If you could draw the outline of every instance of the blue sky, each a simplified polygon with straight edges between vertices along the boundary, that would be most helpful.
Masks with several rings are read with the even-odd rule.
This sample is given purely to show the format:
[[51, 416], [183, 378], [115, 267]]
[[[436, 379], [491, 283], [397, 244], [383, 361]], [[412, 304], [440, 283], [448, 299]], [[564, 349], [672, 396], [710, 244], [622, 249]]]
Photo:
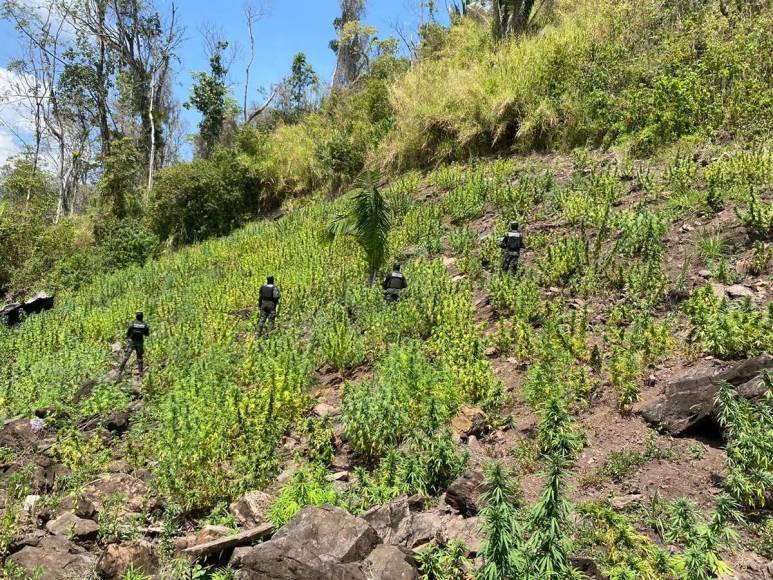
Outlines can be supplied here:
[[[262, 102], [263, 98], [257, 91], [258, 87], [268, 87], [288, 74], [294, 55], [303, 51], [323, 81], [330, 82], [335, 64], [335, 56], [327, 45], [335, 35], [332, 22], [339, 12], [338, 0], [263, 0], [268, 14], [255, 25], [256, 58], [252, 70], [250, 102]], [[175, 93], [181, 103], [189, 96], [193, 72], [207, 70], [208, 62], [200, 30], [205, 26], [214, 26], [237, 50], [237, 57], [231, 69], [230, 78], [234, 95], [241, 103], [245, 64], [248, 53], [248, 37], [243, 11], [245, 0], [177, 0], [178, 15], [186, 30], [185, 39], [179, 51], [180, 61], [176, 66]], [[407, 33], [415, 33], [419, 20], [419, 0], [369, 0], [365, 22], [376, 27], [381, 37], [394, 36], [394, 24], [400, 24]], [[0, 47], [0, 86], [8, 62], [16, 57], [16, 41], [6, 41]], [[18, 147], [7, 128], [0, 125], [0, 163]], [[0, 108], [0, 119], [23, 128], [23, 122], [14, 111]], [[199, 119], [195, 111], [183, 111], [184, 122], [189, 133], [195, 131]], [[0, 35], [6, 39], [16, 39], [15, 33], [8, 22], [0, 21]], [[159, 0], [158, 6], [168, 6], [169, 0]], [[256, 5], [261, 0], [253, 0]]]

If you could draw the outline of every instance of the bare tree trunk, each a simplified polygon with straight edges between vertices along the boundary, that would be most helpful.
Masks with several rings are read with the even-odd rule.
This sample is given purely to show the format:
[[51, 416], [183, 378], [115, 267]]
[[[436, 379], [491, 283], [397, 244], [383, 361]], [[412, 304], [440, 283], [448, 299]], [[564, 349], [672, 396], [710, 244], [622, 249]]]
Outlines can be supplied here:
[[254, 32], [253, 27], [257, 16], [253, 7], [247, 5], [244, 10], [247, 21], [248, 32], [250, 47], [250, 56], [246, 66], [243, 99], [243, 121], [245, 125], [248, 123], [248, 98], [250, 82], [250, 75], [252, 66], [254, 62], [255, 53], [254, 40]]
[[341, 10], [341, 16], [338, 24], [339, 36], [336, 67], [332, 83], [332, 88], [337, 89], [345, 87], [355, 80], [360, 69], [359, 64], [362, 54], [362, 38], [358, 35], [347, 35], [347, 25], [358, 22], [361, 18], [365, 8], [365, 0], [340, 0]]
[[147, 187], [145, 195], [146, 202], [153, 185], [156, 151], [156, 133], [154, 113], [155, 93], [155, 85], [152, 83], [148, 111], [150, 126], [150, 142], [148, 166], [148, 178]]

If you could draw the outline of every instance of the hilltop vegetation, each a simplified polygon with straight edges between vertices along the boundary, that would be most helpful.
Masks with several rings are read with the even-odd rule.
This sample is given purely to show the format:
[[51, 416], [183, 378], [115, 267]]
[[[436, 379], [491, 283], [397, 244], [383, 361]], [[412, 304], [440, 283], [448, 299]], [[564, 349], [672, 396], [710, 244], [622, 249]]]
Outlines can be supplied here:
[[[713, 372], [768, 352], [773, 341], [772, 258], [773, 116], [770, 61], [771, 8], [752, 2], [566, 2], [540, 14], [527, 34], [497, 42], [472, 12], [448, 28], [427, 24], [416, 63], [398, 57], [390, 43], [376, 43], [369, 70], [352, 86], [298, 117], [241, 127], [206, 158], [161, 169], [146, 200], [133, 167], [132, 145], [113, 147], [110, 167], [97, 186], [104, 195], [90, 213], [49, 226], [38, 219], [51, 209], [45, 194], [17, 221], [1, 211], [21, 207], [27, 166], [17, 162], [4, 183], [17, 196], [0, 199], [0, 242], [15, 250], [5, 284], [16, 292], [40, 283], [60, 290], [55, 310], [0, 332], [0, 414], [23, 430], [36, 413], [44, 418], [28, 445], [17, 445], [6, 427], [0, 454], [7, 491], [0, 531], [0, 557], [22, 550], [14, 538], [35, 524], [24, 501], [31, 492], [41, 492], [40, 521], [56, 516], [71, 496], [99, 502], [99, 529], [93, 551], [150, 536], [170, 579], [205, 571], [175, 559], [175, 539], [206, 524], [242, 525], [228, 504], [250, 490], [266, 490], [271, 501], [263, 517], [279, 528], [307, 505], [337, 504], [356, 516], [403, 495], [422, 494], [434, 510], [450, 483], [464, 473], [486, 473], [474, 553], [460, 542], [425, 542], [417, 563], [427, 579], [575, 578], [585, 557], [610, 578], [711, 579], [730, 572], [762, 574], [773, 544], [771, 516], [773, 401], [769, 373], [755, 378], [763, 395], [748, 400], [739, 386], [719, 385], [714, 420], [676, 439], [644, 422], [640, 408], [686, 371]], [[325, 235], [355, 204], [350, 186], [365, 168], [378, 169], [391, 228], [381, 268], [401, 260], [410, 286], [394, 306], [366, 282], [372, 265], [351, 237]], [[114, 380], [117, 353], [110, 351], [138, 307], [152, 326], [146, 378]], [[275, 275], [283, 294], [278, 331], [256, 340], [256, 292], [267, 275]], [[511, 219], [521, 222], [528, 243], [517, 276], [501, 274], [499, 241]], [[120, 510], [127, 488], [97, 494], [93, 485], [118, 473], [145, 483], [137, 506]], [[10, 556], [3, 574], [19, 574]], [[116, 429], [116, 413], [126, 413], [127, 424]], [[281, 207], [273, 218], [246, 223]]]

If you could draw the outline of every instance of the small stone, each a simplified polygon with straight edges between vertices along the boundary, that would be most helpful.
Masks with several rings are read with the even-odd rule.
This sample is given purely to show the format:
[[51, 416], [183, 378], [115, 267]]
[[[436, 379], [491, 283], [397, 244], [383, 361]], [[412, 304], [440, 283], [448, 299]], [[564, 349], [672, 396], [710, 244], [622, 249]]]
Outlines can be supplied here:
[[712, 274], [709, 270], [705, 269], [701, 269], [698, 273], [699, 276], [706, 279], [711, 278]]
[[203, 544], [214, 541], [233, 534], [233, 530], [225, 526], [211, 525], [206, 525], [196, 533], [195, 545]]
[[338, 481], [347, 482], [350, 480], [350, 473], [347, 471], [343, 471], [332, 474], [328, 480], [336, 482]]
[[726, 293], [730, 298], [735, 299], [745, 297], [754, 297], [754, 292], [750, 289], [744, 286], [739, 284], [740, 285], [733, 285], [725, 288]]
[[613, 498], [610, 502], [610, 506], [616, 510], [620, 511], [624, 510], [633, 504], [641, 501], [644, 497], [640, 494], [632, 494]]
[[340, 410], [326, 403], [320, 403], [315, 406], [313, 411], [315, 415], [321, 418], [330, 417], [334, 417], [340, 415]]
[[484, 353], [486, 357], [491, 358], [496, 357], [499, 353], [499, 351], [497, 347], [493, 346], [491, 346], [486, 349]]
[[28, 495], [25, 499], [22, 506], [22, 510], [27, 514], [33, 513], [37, 504], [40, 500], [42, 496], [36, 495]]

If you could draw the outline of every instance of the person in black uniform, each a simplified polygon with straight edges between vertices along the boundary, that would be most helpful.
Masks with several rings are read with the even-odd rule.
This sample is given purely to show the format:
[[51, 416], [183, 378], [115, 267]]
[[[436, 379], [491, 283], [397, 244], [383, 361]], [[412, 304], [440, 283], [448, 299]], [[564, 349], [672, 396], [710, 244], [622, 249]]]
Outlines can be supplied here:
[[385, 279], [382, 284], [385, 300], [389, 302], [394, 302], [398, 300], [401, 293], [407, 287], [407, 283], [405, 277], [402, 273], [400, 264], [395, 264], [393, 270]]
[[274, 329], [277, 312], [277, 308], [281, 299], [281, 295], [277, 286], [275, 285], [273, 276], [269, 276], [265, 285], [261, 287], [259, 295], [259, 308], [261, 312], [259, 322], [257, 334], [258, 339], [262, 335], [266, 321], [268, 320], [272, 331]]
[[517, 271], [520, 253], [524, 245], [523, 241], [523, 237], [519, 229], [519, 224], [516, 222], [511, 222], [509, 231], [505, 233], [500, 244], [503, 254], [503, 262], [502, 269], [504, 273], [516, 273]]
[[141, 378], [144, 374], [144, 341], [145, 337], [149, 336], [150, 330], [149, 326], [144, 321], [144, 317], [143, 312], [137, 312], [135, 319], [129, 326], [126, 333], [127, 345], [124, 356], [119, 369], [119, 379], [123, 373], [128, 362], [133, 352], [136, 352], [139, 375]]

